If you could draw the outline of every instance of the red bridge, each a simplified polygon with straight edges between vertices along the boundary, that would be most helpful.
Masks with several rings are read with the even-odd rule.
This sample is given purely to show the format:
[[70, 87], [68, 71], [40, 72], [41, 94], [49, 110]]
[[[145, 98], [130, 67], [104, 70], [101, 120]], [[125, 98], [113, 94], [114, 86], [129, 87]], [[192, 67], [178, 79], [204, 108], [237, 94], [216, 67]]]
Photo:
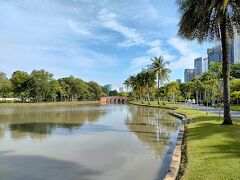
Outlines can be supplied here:
[[127, 97], [121, 96], [110, 96], [108, 97], [102, 97], [100, 101], [102, 103], [123, 103], [123, 104], [127, 102]]

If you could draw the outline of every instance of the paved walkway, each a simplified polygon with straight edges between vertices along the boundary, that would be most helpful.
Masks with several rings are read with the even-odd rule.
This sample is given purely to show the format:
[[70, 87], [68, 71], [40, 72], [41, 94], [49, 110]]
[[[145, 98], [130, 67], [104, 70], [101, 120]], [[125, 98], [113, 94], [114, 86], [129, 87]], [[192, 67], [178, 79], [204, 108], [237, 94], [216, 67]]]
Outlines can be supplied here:
[[[214, 107], [200, 106], [196, 107], [198, 106], [194, 104], [190, 104], [189, 108], [190, 107], [194, 109], [198, 109], [197, 108], [201, 111], [207, 111], [208, 108], [208, 112], [216, 114], [219, 114], [219, 109]], [[240, 111], [231, 111], [231, 115], [233, 118], [237, 118], [240, 119]], [[223, 109], [221, 109], [220, 112], [221, 115], [223, 115]], [[184, 105], [184, 103], [181, 103], [181, 105]]]

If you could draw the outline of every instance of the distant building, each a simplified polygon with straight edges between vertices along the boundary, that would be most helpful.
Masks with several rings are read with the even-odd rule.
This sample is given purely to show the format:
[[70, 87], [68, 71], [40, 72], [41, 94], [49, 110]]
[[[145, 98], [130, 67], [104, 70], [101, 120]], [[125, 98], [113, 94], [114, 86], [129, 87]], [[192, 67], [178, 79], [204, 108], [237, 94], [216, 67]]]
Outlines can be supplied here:
[[104, 89], [105, 87], [108, 91], [112, 91], [112, 84], [106, 84], [108, 85], [104, 85]]
[[[240, 35], [236, 32], [235, 32], [232, 40], [229, 46], [230, 56], [230, 62], [231, 64], [235, 64], [240, 63]], [[218, 45], [212, 48], [207, 49], [209, 65], [212, 62], [222, 62], [222, 49], [221, 45]]]
[[240, 36], [235, 30], [234, 35], [234, 37], [231, 43], [230, 48], [230, 61], [233, 65], [234, 64], [240, 63]]
[[196, 70], [192, 69], [185, 69], [184, 74], [184, 81], [187, 82], [191, 81], [194, 77], [194, 71]]
[[119, 87], [119, 91], [118, 92], [120, 93], [125, 92], [124, 89], [124, 87]]
[[194, 67], [195, 71], [194, 72], [194, 76], [201, 76], [203, 73], [208, 71], [208, 58], [204, 58], [200, 57], [194, 60]]
[[176, 79], [176, 82], [180, 84], [181, 84], [181, 79]]
[[207, 49], [208, 59], [209, 64], [212, 62], [222, 62], [222, 50], [221, 45], [218, 45], [212, 48]]

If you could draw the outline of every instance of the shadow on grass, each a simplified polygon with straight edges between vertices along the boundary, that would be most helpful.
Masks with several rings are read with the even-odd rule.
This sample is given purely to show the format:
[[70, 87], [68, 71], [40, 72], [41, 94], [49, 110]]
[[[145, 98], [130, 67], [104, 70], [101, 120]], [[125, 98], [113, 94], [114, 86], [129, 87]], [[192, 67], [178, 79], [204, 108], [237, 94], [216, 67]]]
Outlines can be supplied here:
[[194, 140], [194, 146], [197, 148], [201, 148], [197, 150], [202, 153], [202, 155], [206, 154], [211, 158], [220, 158], [218, 159], [227, 158], [240, 158], [240, 124], [238, 121], [234, 121], [234, 125], [221, 125], [222, 121], [223, 120], [218, 120], [218, 116], [200, 116], [196, 118], [193, 118], [194, 124], [190, 125], [189, 132], [188, 130], [187, 136], [188, 142], [193, 142]]

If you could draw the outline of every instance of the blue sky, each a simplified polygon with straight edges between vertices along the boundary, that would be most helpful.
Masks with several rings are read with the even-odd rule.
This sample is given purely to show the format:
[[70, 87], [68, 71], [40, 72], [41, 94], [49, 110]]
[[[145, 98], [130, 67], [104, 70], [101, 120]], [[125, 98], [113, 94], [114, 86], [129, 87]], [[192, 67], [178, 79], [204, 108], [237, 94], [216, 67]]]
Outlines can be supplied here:
[[193, 67], [193, 59], [202, 56], [206, 56], [206, 49], [212, 45], [206, 43], [201, 45], [197, 43], [179, 39], [177, 35], [179, 17], [175, 0], [63, 0], [0, 0], [0, 71], [5, 72], [9, 76], [16, 70], [23, 70], [30, 73], [33, 69], [44, 69], [54, 74], [56, 78], [73, 75], [87, 81], [93, 80], [103, 85], [110, 83], [115, 87], [122, 86], [123, 81], [131, 74], [135, 74], [148, 64], [150, 63], [150, 58], [161, 55], [170, 62], [169, 68], [172, 68], [171, 79], [183, 79], [183, 73], [184, 69]]

